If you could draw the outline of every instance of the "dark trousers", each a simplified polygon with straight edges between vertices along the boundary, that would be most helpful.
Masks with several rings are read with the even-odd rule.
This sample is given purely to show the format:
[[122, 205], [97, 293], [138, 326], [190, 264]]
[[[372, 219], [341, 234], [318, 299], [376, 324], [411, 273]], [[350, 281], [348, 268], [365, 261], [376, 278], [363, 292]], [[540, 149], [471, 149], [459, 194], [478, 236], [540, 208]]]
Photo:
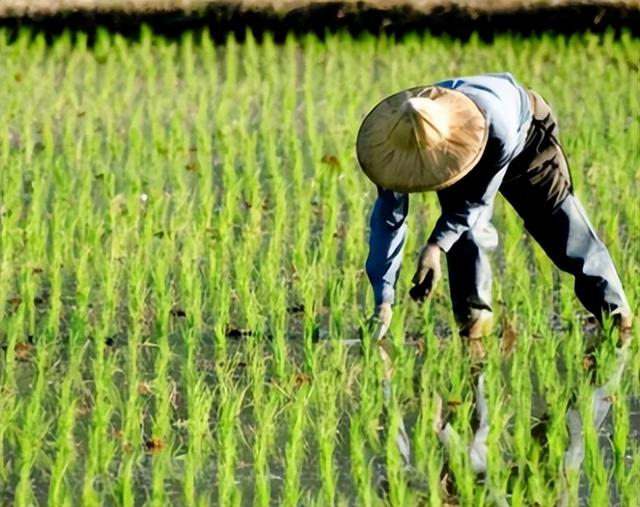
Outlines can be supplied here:
[[[595, 232], [580, 202], [574, 194], [567, 161], [558, 140], [557, 124], [549, 105], [535, 92], [529, 91], [533, 114], [524, 149], [511, 163], [499, 190], [524, 221], [525, 228], [540, 245], [557, 267], [575, 277], [575, 291], [578, 298], [589, 312], [602, 322], [603, 317], [618, 313], [629, 316], [630, 310], [620, 280], [608, 251]], [[490, 213], [479, 219], [472, 229], [466, 232], [447, 254], [450, 288], [454, 313], [464, 333], [480, 310], [491, 310], [491, 269], [487, 253], [497, 246], [497, 234], [490, 221]]]

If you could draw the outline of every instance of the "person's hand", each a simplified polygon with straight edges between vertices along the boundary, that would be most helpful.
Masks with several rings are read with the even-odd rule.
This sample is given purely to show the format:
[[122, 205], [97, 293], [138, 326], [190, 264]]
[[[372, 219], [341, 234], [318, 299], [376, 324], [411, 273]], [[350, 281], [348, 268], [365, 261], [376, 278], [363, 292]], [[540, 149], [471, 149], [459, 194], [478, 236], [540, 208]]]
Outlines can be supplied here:
[[416, 272], [412, 280], [414, 285], [410, 290], [410, 295], [414, 300], [422, 302], [430, 295], [441, 277], [440, 256], [440, 249], [438, 245], [429, 243], [422, 250], [417, 265]]
[[373, 326], [373, 338], [377, 341], [382, 340], [385, 336], [389, 329], [392, 317], [392, 311], [390, 303], [384, 303], [377, 306], [374, 311], [374, 314], [371, 319]]

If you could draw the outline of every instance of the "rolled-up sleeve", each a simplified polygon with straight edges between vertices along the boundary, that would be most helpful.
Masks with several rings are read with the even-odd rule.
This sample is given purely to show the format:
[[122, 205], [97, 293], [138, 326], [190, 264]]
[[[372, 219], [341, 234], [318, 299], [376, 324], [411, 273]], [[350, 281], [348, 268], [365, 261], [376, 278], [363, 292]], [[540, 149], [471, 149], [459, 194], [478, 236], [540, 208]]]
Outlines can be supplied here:
[[[505, 174], [507, 168], [506, 166], [496, 172], [477, 171], [470, 173], [468, 181], [463, 180], [449, 188], [438, 192], [438, 196], [443, 212], [437, 221], [428, 241], [438, 245], [443, 252], [448, 252], [463, 234], [474, 226], [480, 216], [491, 216], [494, 200]], [[484, 178], [485, 173], [490, 175]]]
[[370, 220], [369, 254], [366, 263], [366, 271], [373, 289], [376, 304], [388, 303], [393, 304], [395, 295], [395, 288], [401, 264], [404, 245], [407, 231], [406, 220], [408, 209], [409, 198], [407, 194], [389, 191], [378, 187], [378, 197], [374, 205]]

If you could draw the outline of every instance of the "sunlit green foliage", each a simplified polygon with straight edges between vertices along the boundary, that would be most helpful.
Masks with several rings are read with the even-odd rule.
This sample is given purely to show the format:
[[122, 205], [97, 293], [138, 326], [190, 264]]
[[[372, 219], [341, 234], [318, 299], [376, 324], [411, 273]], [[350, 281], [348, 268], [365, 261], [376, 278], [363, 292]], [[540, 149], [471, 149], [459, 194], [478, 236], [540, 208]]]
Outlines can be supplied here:
[[[507, 70], [546, 97], [556, 111], [576, 190], [615, 260], [633, 305], [640, 301], [640, 209], [638, 203], [640, 156], [639, 41], [626, 35], [519, 38], [499, 35], [493, 44], [411, 35], [401, 40], [339, 34], [274, 42], [270, 36], [216, 45], [205, 31], [169, 42], [145, 30], [138, 42], [102, 31], [91, 48], [83, 35], [65, 33], [48, 45], [40, 34], [23, 31], [14, 40], [0, 30], [0, 471], [0, 505], [169, 505], [384, 505], [374, 489], [374, 455], [389, 463], [389, 503], [400, 506], [418, 504], [417, 494], [406, 482], [394, 441], [400, 417], [407, 423], [417, 472], [429, 487], [426, 505], [443, 505], [440, 474], [446, 460], [463, 505], [490, 505], [494, 489], [507, 492], [513, 506], [553, 505], [560, 494], [559, 475], [568, 438], [564, 414], [571, 403], [588, 413], [589, 381], [582, 368], [584, 312], [573, 295], [571, 279], [558, 273], [524, 231], [518, 217], [499, 199], [494, 217], [502, 242], [495, 256], [495, 303], [499, 324], [489, 348], [487, 391], [491, 423], [488, 480], [476, 483], [466, 456], [445, 453], [432, 429], [436, 393], [450, 403], [457, 431], [467, 439], [472, 433], [473, 395], [470, 368], [455, 330], [445, 283], [422, 308], [409, 301], [407, 292], [416, 253], [439, 213], [434, 195], [412, 196], [409, 236], [391, 331], [395, 343], [393, 395], [384, 418], [380, 360], [373, 347], [347, 347], [372, 309], [372, 296], [363, 268], [367, 252], [368, 218], [376, 191], [357, 167], [353, 142], [361, 117], [385, 94], [450, 76]], [[594, 438], [588, 441], [583, 479], [596, 506], [614, 489], [622, 506], [636, 503], [639, 466], [638, 416], [630, 402], [640, 391], [637, 341], [613, 408], [612, 463], [605, 463]], [[531, 437], [536, 393], [541, 393], [548, 406], [547, 448]], [[497, 341], [506, 328], [517, 334], [517, 350], [503, 361]], [[601, 356], [612, 358], [611, 346]]]

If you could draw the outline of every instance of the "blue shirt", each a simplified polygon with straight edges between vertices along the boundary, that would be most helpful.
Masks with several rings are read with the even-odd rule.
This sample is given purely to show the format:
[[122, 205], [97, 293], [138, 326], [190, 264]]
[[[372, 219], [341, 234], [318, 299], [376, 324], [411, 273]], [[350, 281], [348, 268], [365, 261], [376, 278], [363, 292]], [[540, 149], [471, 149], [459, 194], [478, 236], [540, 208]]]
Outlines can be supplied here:
[[[442, 211], [429, 238], [429, 242], [435, 243], [447, 253], [454, 243], [482, 217], [489, 221], [492, 212], [493, 202], [510, 163], [523, 149], [532, 115], [531, 107], [526, 90], [516, 82], [510, 73], [502, 73], [458, 78], [437, 82], [438, 86], [458, 91], [471, 98], [484, 114], [489, 128], [487, 143], [480, 160], [468, 174], [451, 186], [437, 192]], [[406, 221], [409, 199], [408, 194], [394, 192], [378, 187], [378, 197], [374, 205], [370, 220], [369, 255], [366, 262], [366, 270], [374, 291], [376, 304], [394, 302], [394, 290], [402, 259], [402, 254], [407, 230]]]

